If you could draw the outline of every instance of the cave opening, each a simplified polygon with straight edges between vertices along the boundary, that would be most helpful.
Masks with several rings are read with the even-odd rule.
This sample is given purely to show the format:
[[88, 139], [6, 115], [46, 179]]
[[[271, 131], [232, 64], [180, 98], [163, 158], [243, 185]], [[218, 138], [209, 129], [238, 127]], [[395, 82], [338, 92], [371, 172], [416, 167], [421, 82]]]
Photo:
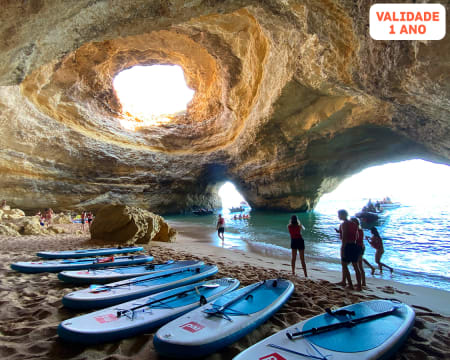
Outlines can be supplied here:
[[315, 210], [321, 212], [335, 212], [337, 208], [349, 208], [349, 210], [360, 211], [362, 206], [370, 200], [375, 201], [389, 197], [392, 201], [407, 206], [421, 207], [423, 210], [435, 207], [450, 208], [450, 189], [448, 185], [450, 181], [450, 166], [430, 162], [419, 159], [405, 161], [370, 167], [346, 179], [333, 191], [322, 196]]
[[[229, 213], [231, 209], [234, 209], [236, 213], [241, 213], [239, 212], [247, 211], [251, 209], [244, 197], [238, 191], [233, 183], [227, 181], [219, 188], [218, 194], [221, 199], [222, 203], [222, 208], [224, 213]], [[242, 211], [237, 211], [238, 208], [242, 209]]]
[[122, 71], [116, 75], [113, 81], [113, 86], [122, 107], [122, 117], [120, 121], [121, 126], [128, 130], [132, 130], [159, 125], [170, 122], [176, 117], [185, 114], [188, 105], [196, 92], [187, 86], [183, 70], [179, 65], [153, 65], [151, 66], [134, 66], [128, 69]]

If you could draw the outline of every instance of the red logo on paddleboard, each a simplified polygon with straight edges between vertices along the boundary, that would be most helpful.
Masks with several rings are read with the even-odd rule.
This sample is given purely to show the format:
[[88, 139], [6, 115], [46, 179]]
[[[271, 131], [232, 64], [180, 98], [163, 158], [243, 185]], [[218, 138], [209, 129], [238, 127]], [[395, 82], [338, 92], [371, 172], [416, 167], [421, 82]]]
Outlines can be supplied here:
[[105, 315], [94, 317], [96, 321], [102, 324], [114, 321], [118, 319], [115, 314], [109, 314]]
[[272, 353], [272, 354], [265, 356], [259, 359], [260, 360], [286, 360], [286, 359], [277, 353]]
[[192, 333], [198, 332], [204, 328], [204, 326], [193, 321], [190, 322], [179, 326], [183, 329]]
[[89, 274], [89, 271], [78, 271], [77, 274]]

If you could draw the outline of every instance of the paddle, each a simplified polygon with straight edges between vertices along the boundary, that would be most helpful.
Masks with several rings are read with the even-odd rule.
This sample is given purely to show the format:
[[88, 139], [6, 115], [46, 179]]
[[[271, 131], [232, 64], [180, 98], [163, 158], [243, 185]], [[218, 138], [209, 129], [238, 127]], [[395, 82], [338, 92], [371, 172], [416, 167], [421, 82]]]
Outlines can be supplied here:
[[101, 292], [111, 290], [111, 289], [126, 286], [133, 285], [139, 283], [150, 281], [161, 278], [167, 277], [188, 271], [195, 271], [196, 273], [200, 273], [200, 268], [193, 269], [189, 268], [190, 269], [184, 269], [179, 271], [152, 277], [148, 278], [147, 277], [144, 279], [133, 281], [127, 283], [119, 284], [113, 286], [103, 285], [92, 285], [90, 286], [91, 292], [95, 293], [96, 292]]
[[[91, 261], [95, 263], [99, 260], [97, 259], [102, 259], [97, 257], [98, 258], [94, 258], [76, 259], [71, 259], [63, 260], [60, 262], [66, 264], [71, 263], [82, 263]], [[129, 256], [122, 256], [114, 257], [115, 260], [124, 259], [134, 259], [143, 255], [131, 255]]]
[[[177, 293], [152, 301], [146, 303], [127, 310], [121, 310], [117, 311], [117, 317], [119, 318], [129, 312], [130, 312], [134, 313], [134, 311], [141, 308], [148, 307], [153, 304], [161, 302], [165, 300], [177, 297], [180, 297], [190, 292], [195, 291], [200, 297], [201, 305], [207, 304], [206, 303], [206, 299], [204, 296], [200, 294], [198, 290], [198, 286], [195, 286], [194, 288]], [[220, 285], [216, 283], [211, 283], [213, 284], [203, 284], [199, 287], [214, 288], [219, 287]], [[202, 301], [203, 299], [204, 303]]]
[[342, 322], [324, 326], [294, 333], [287, 332], [286, 335], [290, 340], [294, 340], [295, 337], [303, 336], [314, 335], [346, 327], [349, 328], [361, 323], [369, 321], [389, 315], [395, 312], [398, 308], [398, 306], [393, 306], [391, 309], [386, 311], [375, 314], [370, 315], [363, 317]]
[[146, 265], [137, 265], [139, 266], [133, 265], [128, 265], [114, 266], [104, 267], [100, 269], [94, 268], [87, 269], [90, 270], [97, 272], [105, 270], [113, 269], [113, 270], [125, 268], [130, 268], [143, 267], [147, 270], [154, 270], [154, 267], [160, 265], [169, 265], [175, 263], [175, 261], [173, 260], [168, 260], [167, 262], [163, 263], [158, 263]]
[[[232, 299], [221, 306], [219, 307], [215, 307], [214, 309], [214, 303], [212, 308], [210, 309], [205, 309], [203, 312], [211, 315], [220, 314], [224, 315], [223, 311], [228, 307], [230, 306], [239, 300], [245, 297], [246, 297], [252, 292], [258, 288], [266, 283], [265, 279], [264, 281], [258, 283], [240, 295]], [[276, 285], [276, 280], [274, 283], [275, 287]]]

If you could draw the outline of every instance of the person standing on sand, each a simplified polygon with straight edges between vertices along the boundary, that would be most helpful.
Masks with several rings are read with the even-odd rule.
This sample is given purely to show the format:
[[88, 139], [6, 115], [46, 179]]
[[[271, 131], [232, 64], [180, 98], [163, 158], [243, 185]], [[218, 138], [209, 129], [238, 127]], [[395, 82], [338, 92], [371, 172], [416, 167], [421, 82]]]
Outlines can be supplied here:
[[85, 229], [86, 213], [85, 211], [84, 211], [82, 211], [81, 216], [81, 227], [83, 233]]
[[374, 269], [373, 266], [365, 259], [363, 257], [365, 251], [364, 238], [364, 232], [362, 228], [360, 227], [360, 223], [358, 219], [356, 217], [352, 217], [350, 220], [357, 225], [358, 231], [358, 233], [356, 243], [358, 247], [359, 253], [358, 262], [357, 262], [359, 270], [361, 274], [361, 276], [362, 286], [366, 286], [365, 272], [363, 266], [363, 261], [371, 268], [373, 273]]
[[357, 264], [359, 255], [358, 246], [357, 248], [356, 242], [358, 234], [358, 228], [355, 223], [348, 220], [348, 214], [346, 210], [338, 210], [338, 216], [341, 221], [342, 219], [339, 229], [334, 229], [340, 234], [341, 244], [341, 254], [342, 276], [342, 281], [336, 285], [345, 286], [348, 282], [348, 288], [353, 289], [350, 273], [347, 265], [351, 262], [354, 269], [357, 281], [357, 290], [362, 291], [361, 280], [361, 274]]
[[297, 250], [298, 250], [303, 270], [305, 277], [307, 277], [307, 272], [304, 254], [305, 247], [304, 240], [301, 234], [302, 229], [304, 229], [303, 225], [301, 224], [296, 215], [292, 215], [289, 223], [287, 227], [290, 234], [291, 240], [291, 252], [292, 256], [291, 260], [292, 274], [295, 275], [295, 267]]
[[218, 236], [224, 243], [224, 231], [225, 221], [221, 214], [219, 214], [217, 223], [216, 228], [218, 232]]
[[[380, 273], [382, 273], [382, 268], [383, 266], [389, 269], [392, 274], [394, 272], [393, 268], [388, 266], [385, 264], [381, 262], [381, 258], [384, 252], [384, 249], [383, 242], [379, 234], [377, 229], [373, 226], [370, 230], [372, 234], [372, 237], [365, 236], [371, 246], [376, 250], [375, 257], [375, 262], [377, 263], [380, 270]], [[375, 270], [375, 268], [371, 266], [372, 268], [372, 275], [374, 274]]]
[[90, 227], [93, 220], [93, 216], [92, 212], [88, 212], [86, 216], [87, 218], [88, 226], [89, 231], [90, 229]]

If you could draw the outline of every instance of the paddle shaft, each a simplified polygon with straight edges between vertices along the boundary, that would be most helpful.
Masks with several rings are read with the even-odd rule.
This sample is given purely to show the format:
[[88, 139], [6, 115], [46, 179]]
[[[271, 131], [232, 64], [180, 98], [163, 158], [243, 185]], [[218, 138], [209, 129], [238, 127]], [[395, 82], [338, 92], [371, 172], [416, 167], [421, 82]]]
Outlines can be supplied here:
[[123, 268], [143, 267], [155, 266], [164, 265], [169, 265], [173, 263], [174, 263], [174, 261], [170, 262], [169, 261], [165, 263], [160, 263], [145, 265], [146, 264], [140, 265], [130, 265], [112, 266], [104, 267], [100, 269], [94, 268], [89, 269], [87, 270], [99, 271], [113, 269], [113, 270]]
[[263, 281], [258, 284], [250, 289], [239, 296], [233, 299], [232, 299], [220, 307], [217, 311], [221, 312], [231, 305], [237, 301], [241, 299], [245, 296], [249, 294], [264, 284], [265, 284], [265, 281]]
[[[149, 306], [153, 304], [158, 303], [165, 300], [183, 295], [188, 293], [194, 291], [198, 292], [197, 287], [196, 285], [194, 288], [170, 295], [163, 298], [152, 301], [135, 307], [127, 310], [121, 310], [117, 312], [117, 313], [121, 315], [129, 311], [133, 311], [141, 308]], [[198, 287], [202, 287], [205, 285], [200, 285]]]
[[[69, 264], [70, 263], [79, 263], [88, 262], [92, 261], [94, 265], [95, 263], [95, 261], [100, 258], [91, 258], [87, 259], [71, 260], [64, 260], [61, 262]], [[140, 255], [132, 255], [128, 256], [122, 256], [114, 257], [115, 260], [122, 259], [133, 259], [139, 256]]]
[[345, 327], [352, 327], [360, 323], [361, 323], [386, 316], [396, 311], [397, 307], [390, 308], [390, 310], [371, 315], [360, 318], [334, 324], [324, 326], [294, 333], [286, 333], [287, 337], [292, 340], [295, 337], [309, 335], [313, 335], [338, 329]]
[[[165, 274], [153, 277], [135, 281], [130, 282], [122, 284], [118, 284], [113, 286], [101, 286], [100, 289], [107, 289], [107, 290], [119, 287], [137, 284], [138, 283], [149, 281], [170, 276], [181, 273], [187, 271], [194, 271], [191, 269], [185, 269], [183, 270], [167, 274]], [[105, 290], [98, 290], [98, 292], [103, 291]], [[96, 289], [94, 289], [95, 293]]]

